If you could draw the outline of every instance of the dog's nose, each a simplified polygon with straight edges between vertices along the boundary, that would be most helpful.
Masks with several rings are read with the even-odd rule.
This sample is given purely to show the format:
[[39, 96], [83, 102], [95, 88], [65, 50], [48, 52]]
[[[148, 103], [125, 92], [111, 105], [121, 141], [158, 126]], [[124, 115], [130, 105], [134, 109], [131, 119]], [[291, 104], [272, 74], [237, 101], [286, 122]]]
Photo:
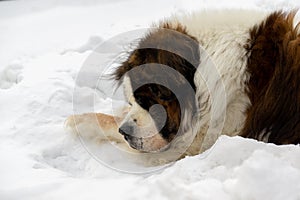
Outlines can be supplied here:
[[122, 125], [119, 129], [119, 133], [120, 133], [125, 136], [127, 136], [131, 135], [133, 131], [133, 127], [129, 125], [126, 124]]

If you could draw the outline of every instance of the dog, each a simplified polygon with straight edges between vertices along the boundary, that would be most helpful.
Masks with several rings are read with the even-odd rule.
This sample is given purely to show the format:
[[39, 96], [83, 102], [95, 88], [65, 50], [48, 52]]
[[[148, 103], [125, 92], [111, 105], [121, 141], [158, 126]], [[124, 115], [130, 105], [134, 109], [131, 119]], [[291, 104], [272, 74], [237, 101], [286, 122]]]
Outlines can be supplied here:
[[193, 155], [201, 153], [211, 147], [220, 135], [240, 136], [274, 144], [298, 144], [300, 140], [300, 25], [296, 19], [297, 11], [279, 11], [268, 13], [253, 11], [221, 11], [207, 12], [203, 11], [185, 15], [175, 15], [153, 26], [139, 41], [135, 48], [129, 53], [128, 58], [115, 69], [113, 77], [118, 83], [124, 87], [124, 92], [129, 108], [128, 112], [121, 123], [118, 131], [132, 148], [142, 152], [164, 152], [171, 148], [181, 148], [184, 155]]

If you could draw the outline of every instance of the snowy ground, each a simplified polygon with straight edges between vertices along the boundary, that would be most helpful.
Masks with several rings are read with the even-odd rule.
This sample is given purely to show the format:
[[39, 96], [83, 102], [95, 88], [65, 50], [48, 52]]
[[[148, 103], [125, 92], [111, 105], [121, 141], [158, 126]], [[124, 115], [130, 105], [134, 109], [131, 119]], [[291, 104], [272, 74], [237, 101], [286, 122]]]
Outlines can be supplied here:
[[[121, 33], [139, 28], [146, 27], [153, 22], [171, 14], [204, 8], [247, 8], [268, 10], [296, 7], [298, 0], [231, 0], [225, 1], [213, 0], [209, 1], [203, 0], [196, 1], [188, 0], [153, 0], [149, 1], [131, 0], [126, 1], [114, 0], [83, 0], [77, 1], [67, 0], [55, 1], [57, 0], [0, 1], [0, 111], [1, 115], [0, 126], [0, 199], [109, 199], [223, 199], [300, 199], [300, 146], [277, 146], [239, 138], [221, 137], [212, 149], [200, 155], [186, 158], [155, 173], [139, 175], [123, 173], [111, 169], [101, 164], [91, 156], [77, 139], [66, 132], [63, 125], [67, 116], [73, 114], [72, 94], [75, 86], [82, 90], [82, 98], [88, 99], [94, 95], [95, 80], [87, 78], [84, 87], [76, 81], [76, 77], [83, 64], [97, 44]], [[107, 112], [109, 104], [109, 100], [99, 98], [96, 104], [99, 111]], [[81, 105], [80, 109], [90, 112], [91, 105]], [[102, 149], [108, 156], [117, 156], [107, 150]], [[131, 161], [124, 161], [125, 165]]]

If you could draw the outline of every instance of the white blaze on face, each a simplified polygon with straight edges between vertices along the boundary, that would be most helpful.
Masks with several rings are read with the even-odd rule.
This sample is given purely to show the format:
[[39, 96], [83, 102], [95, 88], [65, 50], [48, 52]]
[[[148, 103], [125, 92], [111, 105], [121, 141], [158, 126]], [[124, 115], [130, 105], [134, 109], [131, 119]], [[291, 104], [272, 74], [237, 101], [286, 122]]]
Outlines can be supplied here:
[[125, 118], [123, 122], [125, 122], [133, 125], [134, 126], [135, 126], [134, 130], [135, 130], [132, 136], [145, 138], [147, 137], [151, 137], [159, 132], [158, 131], [156, 128], [155, 123], [150, 114], [138, 104], [134, 100], [130, 101], [131, 105], [129, 112]]
[[124, 86], [124, 90], [125, 96], [130, 105], [129, 111], [127, 115], [121, 124], [121, 126], [125, 124], [133, 127], [132, 133], [125, 133], [135, 138], [131, 140], [126, 140], [130, 145], [138, 150], [151, 152], [158, 151], [167, 145], [168, 142], [162, 137], [157, 129], [155, 122], [148, 111], [142, 108], [135, 100], [130, 80], [128, 76], [125, 76], [123, 82]]
[[125, 94], [126, 97], [128, 102], [130, 103], [130, 107], [129, 111], [122, 124], [127, 123], [135, 126], [135, 132], [131, 134], [135, 137], [140, 137], [144, 138], [151, 137], [158, 133], [158, 131], [156, 128], [155, 123], [149, 112], [142, 108], [135, 100], [130, 80], [128, 76], [125, 76], [123, 81]]

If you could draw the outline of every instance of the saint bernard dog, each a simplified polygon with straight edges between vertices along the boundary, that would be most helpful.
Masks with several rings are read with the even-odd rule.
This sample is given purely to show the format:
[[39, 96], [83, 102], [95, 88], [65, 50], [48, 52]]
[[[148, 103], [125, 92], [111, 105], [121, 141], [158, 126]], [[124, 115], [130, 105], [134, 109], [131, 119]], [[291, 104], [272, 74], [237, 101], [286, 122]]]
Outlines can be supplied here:
[[184, 153], [186, 155], [194, 155], [202, 152], [211, 147], [220, 135], [239, 136], [276, 144], [298, 144], [300, 140], [300, 25], [297, 19], [297, 11], [279, 11], [271, 13], [264, 13], [256, 11], [227, 11], [201, 12], [184, 15], [175, 15], [155, 25], [141, 38], [133, 50], [129, 53], [128, 58], [115, 69], [113, 76], [116, 81], [124, 87], [124, 91], [129, 107], [128, 113], [120, 124], [118, 131], [132, 148], [142, 152], [163, 152], [172, 146], [176, 148], [192, 137]]

